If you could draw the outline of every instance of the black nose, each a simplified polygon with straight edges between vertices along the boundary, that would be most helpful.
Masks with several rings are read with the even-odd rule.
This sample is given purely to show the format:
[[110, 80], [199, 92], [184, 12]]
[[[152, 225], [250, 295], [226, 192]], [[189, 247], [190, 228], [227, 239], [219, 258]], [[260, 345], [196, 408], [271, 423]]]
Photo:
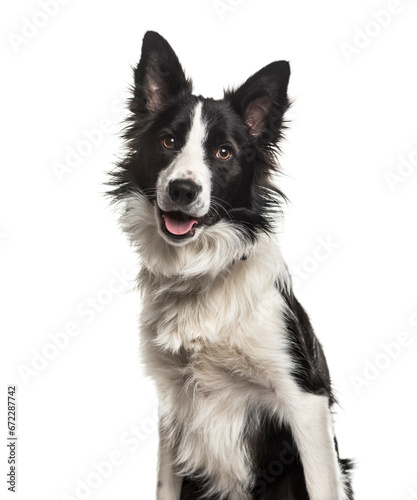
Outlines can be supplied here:
[[180, 205], [187, 205], [194, 201], [198, 194], [201, 189], [194, 181], [190, 180], [181, 180], [174, 180], [169, 183], [169, 195], [173, 201]]

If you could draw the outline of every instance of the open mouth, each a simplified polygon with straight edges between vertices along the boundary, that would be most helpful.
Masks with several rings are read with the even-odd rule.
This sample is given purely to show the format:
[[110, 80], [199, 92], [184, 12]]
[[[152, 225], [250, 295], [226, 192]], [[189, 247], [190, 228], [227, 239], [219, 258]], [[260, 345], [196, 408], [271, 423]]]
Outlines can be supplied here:
[[164, 233], [175, 239], [184, 239], [193, 237], [195, 233], [195, 227], [201, 223], [202, 219], [195, 218], [189, 215], [183, 213], [179, 211], [165, 212], [160, 211], [163, 221], [162, 229]]

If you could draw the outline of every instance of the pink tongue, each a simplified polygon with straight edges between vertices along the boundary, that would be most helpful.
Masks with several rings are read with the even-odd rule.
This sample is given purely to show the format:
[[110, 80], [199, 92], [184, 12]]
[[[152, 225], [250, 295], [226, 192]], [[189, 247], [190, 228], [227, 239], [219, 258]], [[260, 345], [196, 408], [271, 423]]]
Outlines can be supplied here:
[[168, 212], [163, 215], [165, 221], [165, 225], [168, 231], [173, 234], [178, 235], [183, 235], [190, 231], [194, 224], [197, 224], [197, 221], [193, 219], [187, 220], [183, 220], [176, 217], [171, 216]]

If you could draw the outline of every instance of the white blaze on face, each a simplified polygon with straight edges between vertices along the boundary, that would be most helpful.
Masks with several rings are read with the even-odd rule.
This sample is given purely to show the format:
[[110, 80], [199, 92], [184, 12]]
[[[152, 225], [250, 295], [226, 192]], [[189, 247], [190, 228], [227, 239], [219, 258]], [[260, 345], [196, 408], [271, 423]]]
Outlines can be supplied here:
[[168, 192], [169, 183], [174, 180], [183, 179], [189, 179], [194, 181], [201, 189], [195, 201], [182, 210], [195, 217], [202, 217], [208, 212], [210, 205], [211, 179], [211, 171], [205, 163], [205, 157], [204, 144], [206, 136], [206, 127], [202, 117], [202, 108], [203, 104], [200, 101], [196, 106], [192, 120], [192, 124], [185, 145], [172, 163], [164, 170], [160, 173], [157, 183], [157, 199], [159, 207], [165, 211], [179, 210], [177, 206], [171, 199]]

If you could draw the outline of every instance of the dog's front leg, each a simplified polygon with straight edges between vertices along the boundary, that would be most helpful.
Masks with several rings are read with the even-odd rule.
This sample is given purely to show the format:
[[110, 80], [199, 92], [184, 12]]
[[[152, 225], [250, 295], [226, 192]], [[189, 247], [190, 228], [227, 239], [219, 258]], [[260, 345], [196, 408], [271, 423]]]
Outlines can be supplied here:
[[182, 479], [174, 472], [172, 448], [164, 437], [163, 432], [160, 428], [159, 437], [158, 466], [158, 479], [156, 500], [179, 500], [181, 495]]
[[339, 465], [334, 443], [334, 439], [332, 427], [332, 420], [327, 397], [301, 392], [286, 409], [285, 418], [290, 426], [299, 451], [303, 467], [308, 492], [310, 500], [348, 500], [344, 487], [341, 470]]

